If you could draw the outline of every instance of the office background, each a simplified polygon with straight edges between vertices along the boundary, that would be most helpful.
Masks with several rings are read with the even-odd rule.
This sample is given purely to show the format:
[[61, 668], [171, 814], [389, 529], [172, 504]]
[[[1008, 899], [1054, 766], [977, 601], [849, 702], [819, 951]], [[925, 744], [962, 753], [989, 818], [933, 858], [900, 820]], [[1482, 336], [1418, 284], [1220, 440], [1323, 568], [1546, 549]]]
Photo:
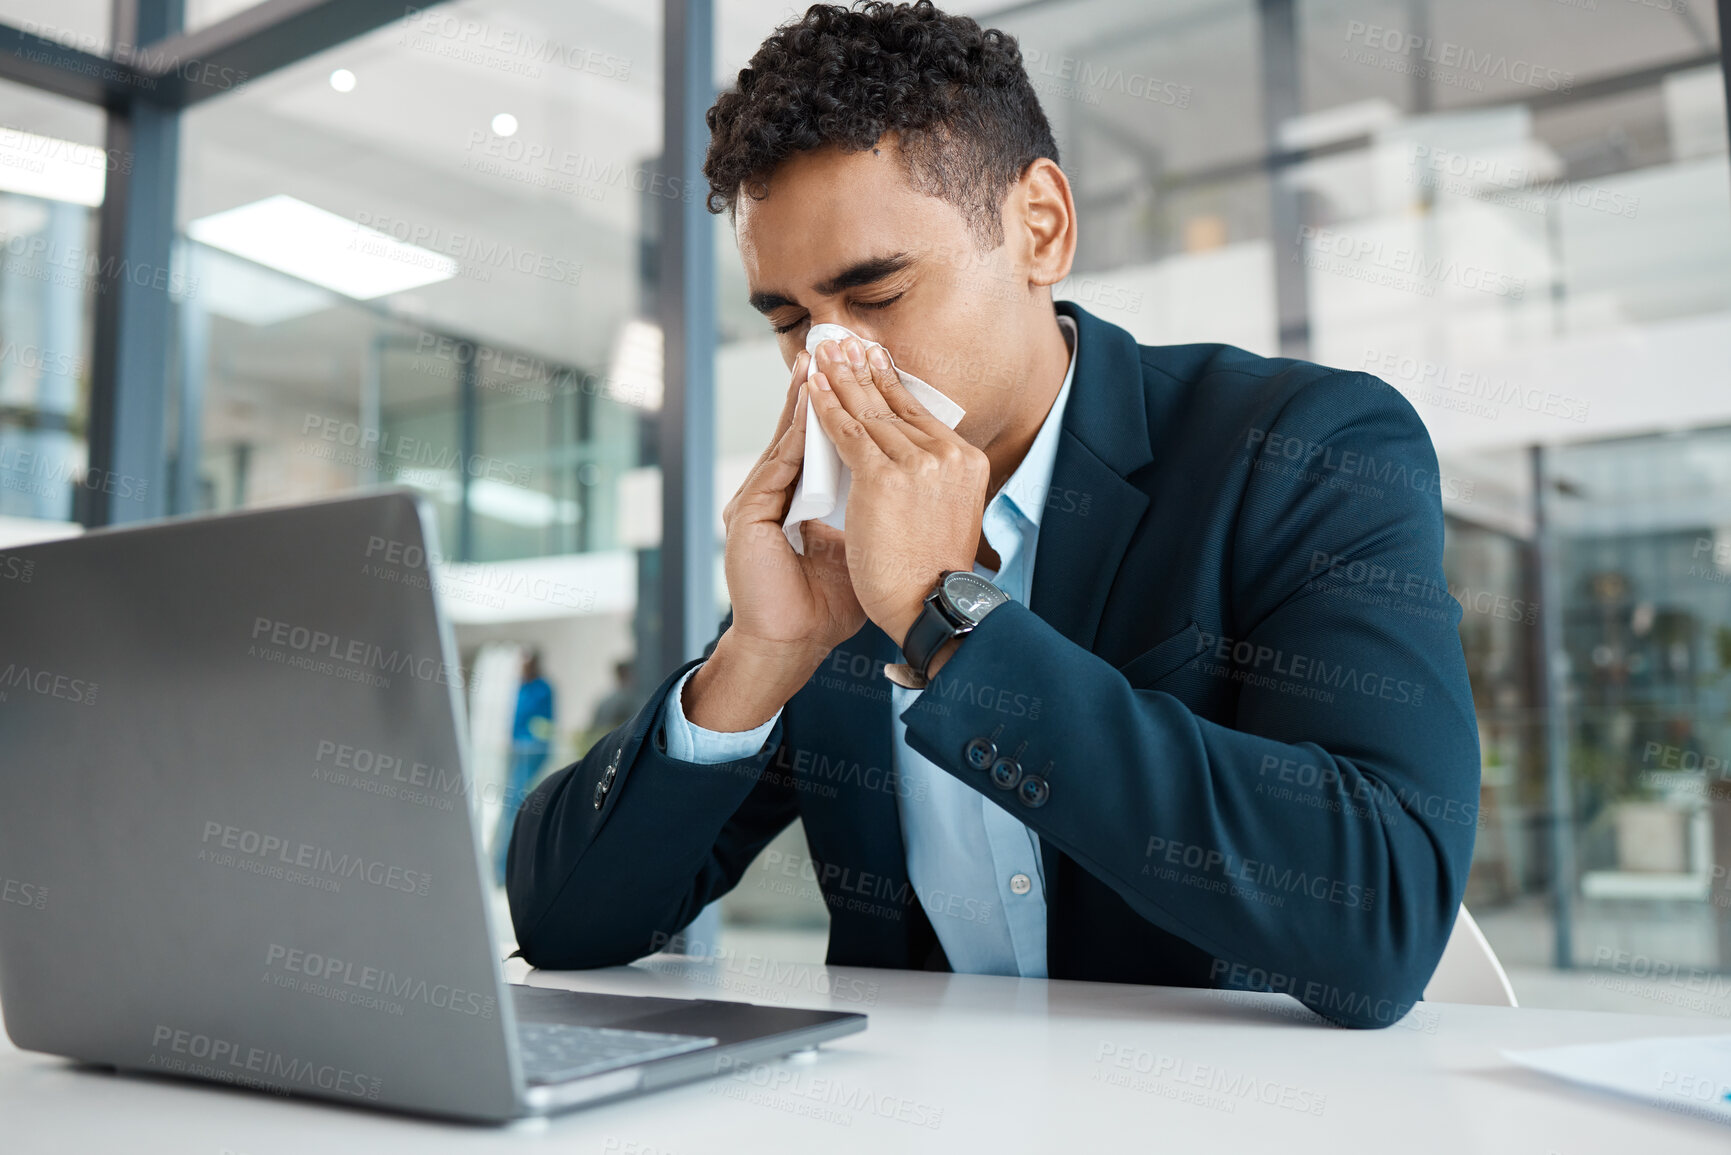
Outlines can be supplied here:
[[[766, 440], [787, 382], [773, 340], [749, 306], [727, 223], [704, 212], [702, 111], [792, 6], [778, 0], [384, 3], [367, 0], [0, 0], [0, 545], [149, 517], [311, 500], [385, 482], [423, 491], [440, 512], [439, 583], [470, 672], [479, 774], [501, 776], [517, 654], [538, 646], [559, 699], [553, 768], [594, 738], [597, 706], [632, 702], [710, 637], [725, 606], [718, 511]], [[1065, 295], [1150, 343], [1220, 341], [1376, 373], [1407, 395], [1427, 422], [1442, 460], [1449, 596], [1459, 601], [1484, 750], [1478, 841], [1467, 898], [1527, 1003], [1731, 1016], [1731, 181], [1718, 12], [1700, 0], [959, 0], [946, 6], [1018, 36], [1076, 189], [1082, 240]], [[820, 958], [826, 914], [795, 828], [724, 903], [727, 931], [792, 958]]]

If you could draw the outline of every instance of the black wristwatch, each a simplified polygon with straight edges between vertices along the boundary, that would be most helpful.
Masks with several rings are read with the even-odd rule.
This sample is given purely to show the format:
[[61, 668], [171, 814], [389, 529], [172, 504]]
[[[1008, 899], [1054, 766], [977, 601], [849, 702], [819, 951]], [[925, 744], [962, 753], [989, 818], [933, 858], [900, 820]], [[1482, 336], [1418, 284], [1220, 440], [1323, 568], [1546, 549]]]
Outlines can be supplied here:
[[929, 664], [946, 641], [970, 633], [989, 612], [1011, 599], [991, 582], [969, 571], [945, 571], [939, 578], [934, 591], [924, 600], [922, 612], [910, 628], [901, 646], [906, 666], [896, 672], [907, 675], [909, 688], [923, 688], [927, 682]]

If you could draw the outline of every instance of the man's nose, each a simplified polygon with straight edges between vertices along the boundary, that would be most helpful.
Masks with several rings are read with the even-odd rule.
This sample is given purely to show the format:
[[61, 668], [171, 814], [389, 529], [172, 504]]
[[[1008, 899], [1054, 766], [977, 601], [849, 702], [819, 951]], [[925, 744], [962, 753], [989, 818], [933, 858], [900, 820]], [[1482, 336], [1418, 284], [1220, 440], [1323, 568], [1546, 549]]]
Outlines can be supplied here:
[[873, 332], [850, 319], [843, 310], [838, 308], [827, 311], [813, 311], [810, 320], [812, 327], [825, 323], [837, 325], [847, 329], [862, 340], [871, 341], [879, 340]]

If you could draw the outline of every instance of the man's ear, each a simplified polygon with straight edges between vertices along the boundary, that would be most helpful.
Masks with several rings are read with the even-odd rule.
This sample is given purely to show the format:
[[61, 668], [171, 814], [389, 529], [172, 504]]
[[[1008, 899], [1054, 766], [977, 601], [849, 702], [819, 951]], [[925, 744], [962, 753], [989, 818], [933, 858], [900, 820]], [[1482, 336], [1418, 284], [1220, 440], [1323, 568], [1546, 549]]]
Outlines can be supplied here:
[[1017, 183], [1010, 199], [1017, 209], [1018, 225], [1025, 231], [1030, 283], [1042, 286], [1054, 285], [1069, 275], [1077, 246], [1076, 219], [1072, 191], [1066, 176], [1055, 162], [1047, 158], [1039, 158], [1032, 162]]

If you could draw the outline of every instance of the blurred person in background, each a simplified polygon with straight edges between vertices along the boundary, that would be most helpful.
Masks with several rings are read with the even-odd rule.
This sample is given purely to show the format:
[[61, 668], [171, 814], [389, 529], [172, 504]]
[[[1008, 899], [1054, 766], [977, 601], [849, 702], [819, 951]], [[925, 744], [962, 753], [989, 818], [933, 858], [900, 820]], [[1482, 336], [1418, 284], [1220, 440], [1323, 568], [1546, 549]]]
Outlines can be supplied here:
[[521, 684], [518, 690], [512, 733], [511, 753], [500, 821], [495, 841], [495, 865], [498, 884], [504, 886], [506, 856], [511, 832], [518, 810], [547, 759], [552, 745], [554, 709], [554, 691], [542, 674], [540, 652], [532, 649], [523, 663]]
[[595, 708], [585, 746], [628, 721], [636, 714], [642, 703], [633, 688], [634, 660], [628, 657], [615, 662], [614, 670], [616, 683], [614, 689], [601, 699]]

